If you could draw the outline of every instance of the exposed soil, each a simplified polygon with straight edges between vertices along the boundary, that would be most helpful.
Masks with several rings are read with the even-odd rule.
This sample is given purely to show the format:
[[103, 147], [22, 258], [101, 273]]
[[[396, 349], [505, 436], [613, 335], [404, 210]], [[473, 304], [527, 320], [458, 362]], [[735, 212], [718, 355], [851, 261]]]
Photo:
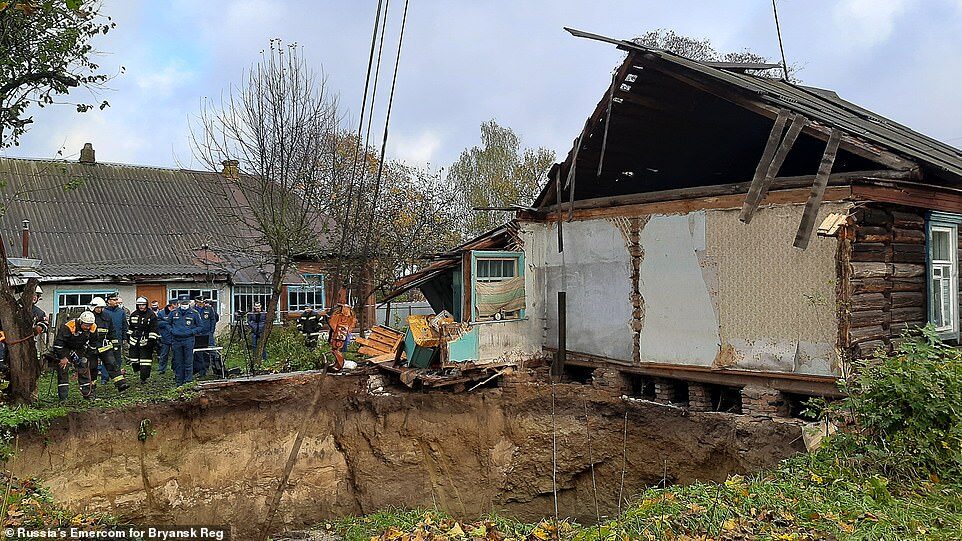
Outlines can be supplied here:
[[[552, 425], [556, 426], [560, 513], [589, 523], [595, 516], [585, 412], [587, 402], [598, 501], [604, 515], [616, 509], [626, 448], [625, 495], [660, 482], [686, 483], [699, 479], [719, 480], [731, 473], [763, 469], [801, 449], [798, 424], [716, 413], [691, 413], [677, 408], [618, 398], [584, 385], [556, 385], [552, 417], [552, 386], [529, 385], [456, 394], [407, 392], [389, 388], [387, 394], [370, 394], [367, 376], [324, 377], [316, 373], [210, 387], [189, 402], [150, 405], [122, 411], [76, 413], [55, 423], [45, 434], [25, 434], [20, 437], [20, 452], [9, 466], [16, 475], [42, 477], [58, 500], [79, 511], [108, 511], [140, 524], [231, 524], [237, 539], [252, 539], [263, 529], [300, 427], [305, 429], [271, 531], [302, 526], [342, 515], [368, 513], [386, 506], [435, 506], [465, 519], [498, 510], [528, 521], [552, 514]], [[155, 434], [140, 443], [137, 432], [143, 419], [149, 419]], [[628, 418], [627, 447], [623, 445], [625, 414]], [[311, 406], [319, 389], [316, 412]]]

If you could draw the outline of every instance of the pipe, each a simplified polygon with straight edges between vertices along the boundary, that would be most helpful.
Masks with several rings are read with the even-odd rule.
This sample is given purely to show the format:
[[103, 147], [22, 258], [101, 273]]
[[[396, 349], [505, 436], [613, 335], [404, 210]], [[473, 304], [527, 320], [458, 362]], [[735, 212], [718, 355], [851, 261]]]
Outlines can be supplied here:
[[30, 228], [30, 221], [25, 218], [22, 222], [22, 258], [29, 258], [29, 250]]

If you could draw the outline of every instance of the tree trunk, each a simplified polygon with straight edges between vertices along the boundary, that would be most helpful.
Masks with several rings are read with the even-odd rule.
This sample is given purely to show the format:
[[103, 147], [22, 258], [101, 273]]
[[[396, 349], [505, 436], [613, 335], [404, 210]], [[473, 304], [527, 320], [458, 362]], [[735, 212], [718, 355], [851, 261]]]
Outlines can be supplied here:
[[273, 329], [275, 319], [279, 305], [280, 298], [283, 287], [283, 283], [289, 264], [279, 261], [275, 261], [273, 271], [271, 297], [268, 304], [265, 317], [266, 319], [263, 334], [255, 352], [255, 361], [260, 365], [266, 343]]
[[[7, 347], [6, 360], [10, 369], [10, 380], [9, 393], [11, 401], [15, 403], [31, 403], [37, 398], [37, 385], [41, 370], [41, 365], [38, 359], [33, 322], [32, 308], [33, 304], [33, 293], [37, 286], [37, 280], [33, 278], [27, 281], [19, 303], [9, 283], [9, 272], [4, 249], [0, 257], [0, 319], [6, 338]], [[31, 294], [27, 295], [28, 290]]]

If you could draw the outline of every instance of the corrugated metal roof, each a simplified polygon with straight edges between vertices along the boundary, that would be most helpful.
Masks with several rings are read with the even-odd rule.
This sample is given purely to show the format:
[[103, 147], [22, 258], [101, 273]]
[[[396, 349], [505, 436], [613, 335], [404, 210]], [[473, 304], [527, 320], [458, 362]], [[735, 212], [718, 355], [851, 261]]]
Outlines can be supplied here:
[[106, 163], [86, 164], [71, 161], [0, 158], [0, 180], [6, 181], [0, 192], [8, 204], [0, 224], [10, 255], [20, 254], [21, 220], [30, 219], [30, 256], [43, 259], [43, 273], [47, 276], [165, 276], [230, 272], [231, 263], [208, 266], [198, 261], [198, 249], [206, 243], [214, 253], [228, 253], [249, 245], [254, 234], [239, 215], [244, 209], [237, 204], [238, 199], [225, 179], [219, 173]]
[[962, 179], [962, 150], [924, 135], [885, 117], [844, 100], [831, 91], [802, 86], [785, 81], [722, 69], [686, 58], [668, 51], [646, 47], [633, 42], [606, 37], [568, 28], [572, 35], [611, 43], [622, 49], [652, 55], [675, 66], [700, 74], [749, 94], [758, 101], [799, 113], [822, 124], [840, 129], [844, 132], [885, 148], [904, 157], [916, 160], [932, 168], [949, 173], [958, 179]]

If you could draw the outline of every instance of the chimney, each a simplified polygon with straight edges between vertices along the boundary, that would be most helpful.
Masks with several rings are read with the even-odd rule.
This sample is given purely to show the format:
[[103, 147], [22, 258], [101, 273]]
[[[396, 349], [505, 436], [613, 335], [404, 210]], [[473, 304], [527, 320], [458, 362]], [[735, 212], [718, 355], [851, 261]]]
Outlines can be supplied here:
[[30, 227], [30, 221], [25, 218], [22, 222], [22, 258], [29, 258], [29, 249]]
[[239, 161], [231, 159], [222, 161], [223, 167], [222, 175], [227, 178], [234, 179], [239, 178]]
[[91, 143], [87, 142], [89, 143], [85, 143], [81, 151], [80, 156], [79, 162], [87, 164], [96, 164], [95, 155], [95, 151]]

